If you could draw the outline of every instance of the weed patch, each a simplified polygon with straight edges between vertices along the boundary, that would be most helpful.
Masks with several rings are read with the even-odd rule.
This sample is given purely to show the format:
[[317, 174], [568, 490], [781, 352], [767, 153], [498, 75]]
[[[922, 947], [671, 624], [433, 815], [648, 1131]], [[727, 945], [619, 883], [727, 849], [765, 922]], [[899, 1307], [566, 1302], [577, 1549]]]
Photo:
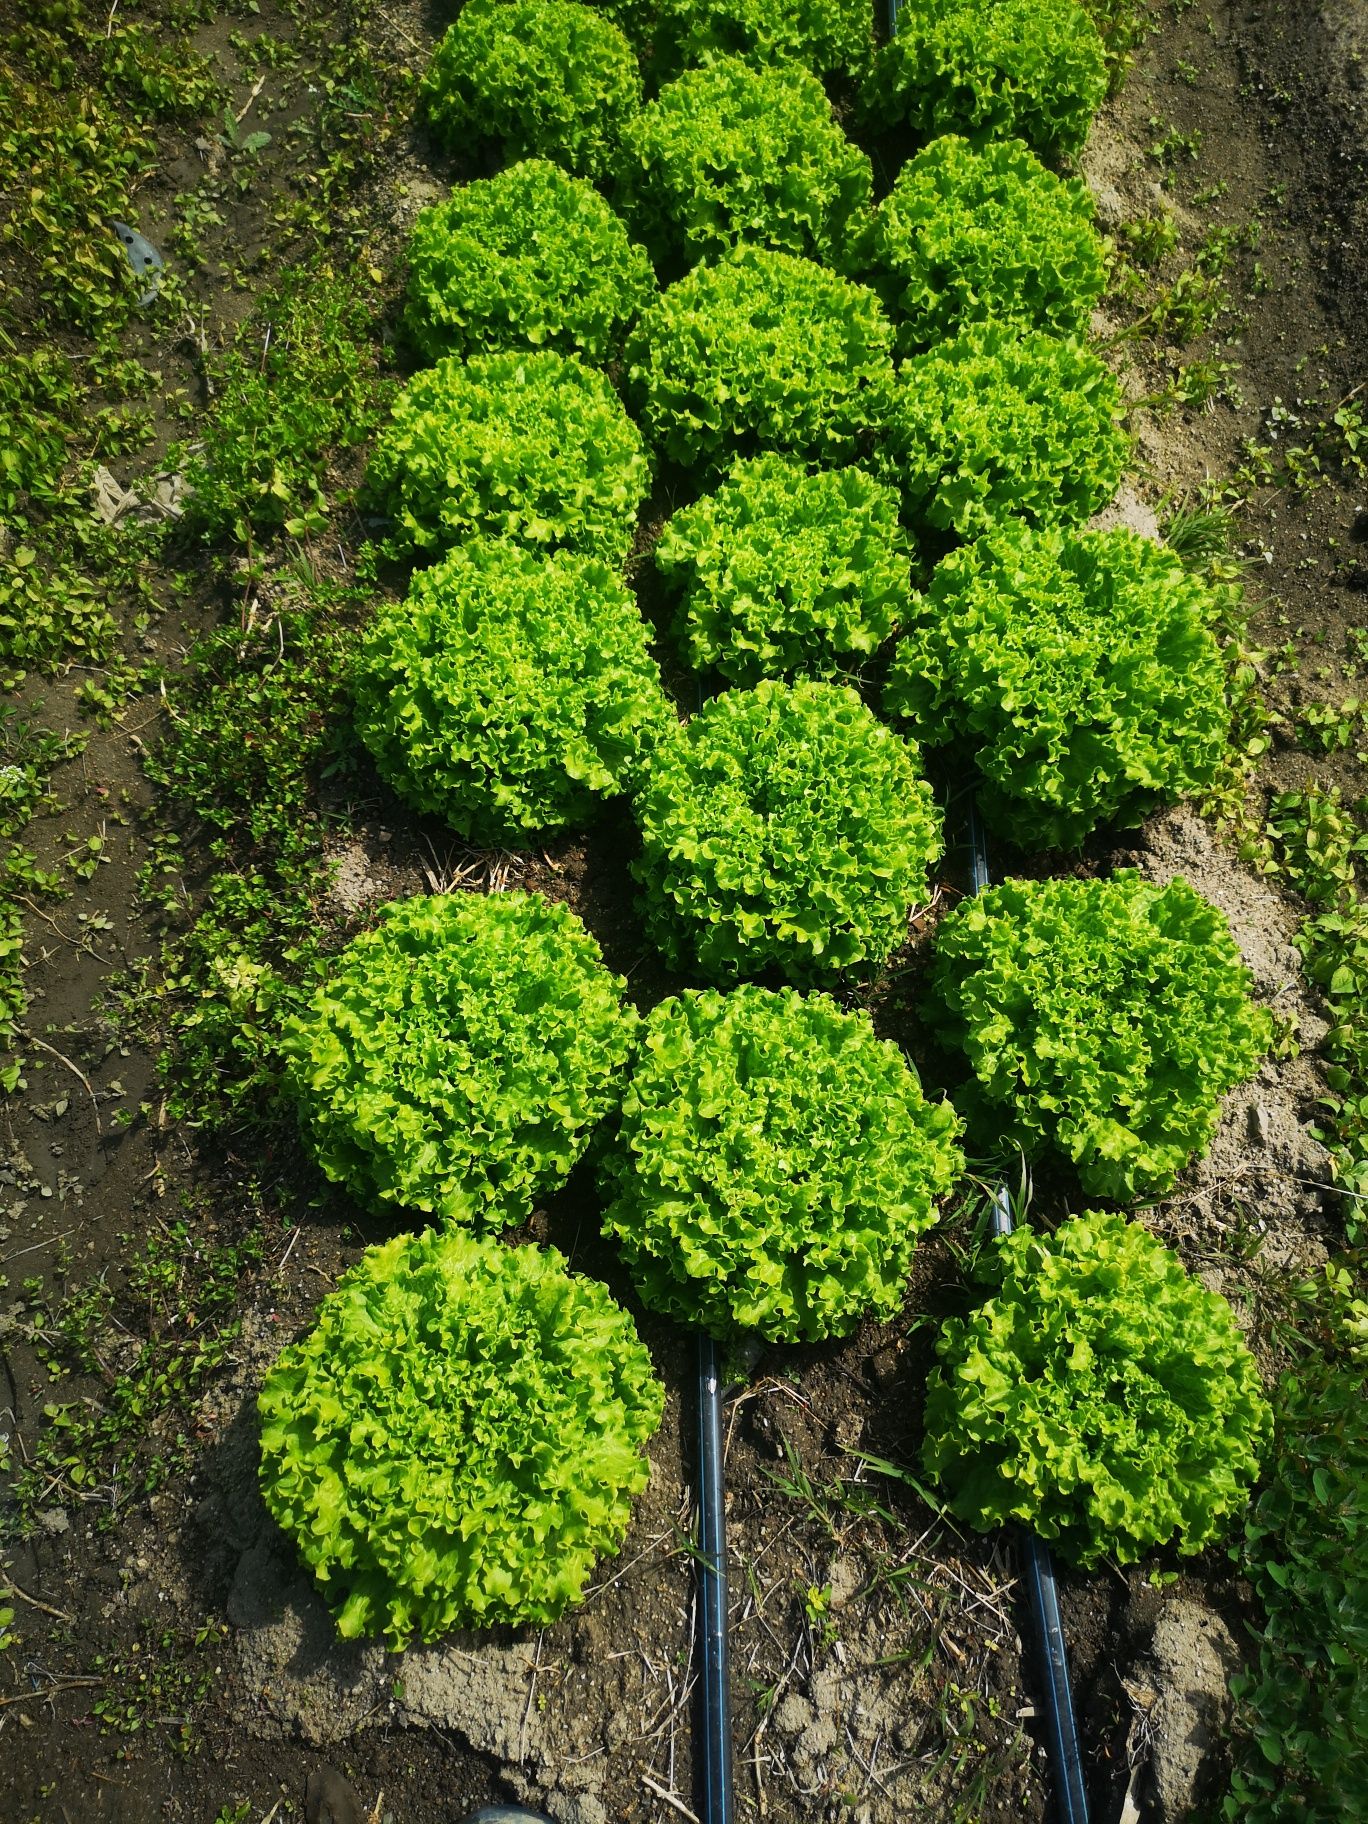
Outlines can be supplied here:
[[200, 1393], [237, 1333], [232, 1315], [244, 1276], [261, 1256], [262, 1240], [255, 1230], [232, 1242], [207, 1242], [187, 1216], [151, 1234], [118, 1279], [102, 1275], [53, 1296], [39, 1280], [26, 1281], [18, 1325], [55, 1384], [74, 1376], [98, 1383], [98, 1390], [70, 1400], [48, 1400], [36, 1439], [19, 1443], [20, 1457], [3, 1509], [4, 1531], [27, 1538], [38, 1528], [37, 1511], [56, 1505], [94, 1507], [99, 1527], [114, 1526], [128, 1500], [152, 1494], [190, 1461], [195, 1449], [195, 1410]]
[[376, 374], [372, 308], [359, 275], [325, 266], [287, 274], [235, 337], [232, 347], [210, 370], [215, 402], [200, 451], [172, 453], [175, 461], [184, 460], [192, 493], [191, 522], [209, 539], [231, 536], [243, 545], [282, 529], [296, 538], [324, 530], [329, 516], [326, 466], [367, 439], [379, 422], [383, 390]]
[[1271, 1471], [1246, 1525], [1244, 1556], [1265, 1616], [1251, 1669], [1233, 1683], [1243, 1735], [1223, 1816], [1235, 1824], [1329, 1824], [1363, 1815], [1368, 1803], [1368, 1412], [1361, 1393], [1368, 1360], [1368, 1305], [1351, 1293], [1361, 1263], [1331, 1269], [1322, 1285], [1306, 1287], [1308, 1312], [1319, 1320], [1315, 1348], [1280, 1381], [1275, 1398], [1277, 1436]]

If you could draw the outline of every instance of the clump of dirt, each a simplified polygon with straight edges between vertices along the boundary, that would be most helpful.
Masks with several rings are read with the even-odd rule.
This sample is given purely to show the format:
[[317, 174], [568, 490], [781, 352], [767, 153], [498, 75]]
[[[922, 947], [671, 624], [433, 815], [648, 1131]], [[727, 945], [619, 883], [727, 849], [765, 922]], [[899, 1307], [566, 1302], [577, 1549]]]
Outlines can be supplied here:
[[1247, 1202], [1266, 1231], [1293, 1229], [1311, 1257], [1325, 1252], [1319, 1241], [1330, 1168], [1326, 1148], [1309, 1130], [1327, 1085], [1315, 1050], [1329, 1029], [1319, 995], [1305, 977], [1294, 941], [1301, 919], [1296, 906], [1272, 884], [1253, 875], [1192, 811], [1180, 807], [1150, 821], [1135, 853], [1117, 860], [1134, 862], [1149, 877], [1164, 885], [1182, 875], [1226, 916], [1259, 1000], [1290, 1026], [1301, 1049], [1298, 1056], [1266, 1059], [1253, 1081], [1228, 1095], [1211, 1150], [1188, 1171], [1185, 1189], [1166, 1205], [1165, 1215], [1196, 1222], [1228, 1212], [1234, 1203]]
[[1160, 1824], [1181, 1824], [1199, 1807], [1220, 1799], [1210, 1774], [1228, 1734], [1232, 1711], [1228, 1683], [1243, 1661], [1241, 1652], [1221, 1617], [1197, 1601], [1180, 1598], [1163, 1603], [1146, 1642], [1122, 1683], [1136, 1714], [1129, 1745], [1131, 1764], [1146, 1763], [1150, 1799]]

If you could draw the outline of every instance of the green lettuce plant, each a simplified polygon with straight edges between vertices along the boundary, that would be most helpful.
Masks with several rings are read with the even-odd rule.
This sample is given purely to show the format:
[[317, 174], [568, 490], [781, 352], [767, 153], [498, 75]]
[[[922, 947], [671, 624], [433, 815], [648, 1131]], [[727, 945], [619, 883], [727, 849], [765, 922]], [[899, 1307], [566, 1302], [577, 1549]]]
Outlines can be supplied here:
[[1100, 821], [1134, 825], [1154, 804], [1210, 788], [1224, 757], [1229, 720], [1222, 658], [1211, 628], [1217, 606], [1208, 588], [1160, 545], [1124, 529], [1081, 533], [1006, 522], [973, 545], [959, 548], [941, 561], [898, 647], [888, 677], [884, 702], [891, 713], [908, 718], [919, 739], [934, 746], [959, 739], [974, 746], [984, 781], [979, 800], [986, 822], [1019, 845], [1078, 846]]
[[962, 137], [948, 134], [932, 142], [903, 167], [875, 219], [874, 259], [890, 280], [900, 345], [911, 351], [950, 337], [968, 323], [990, 319], [1066, 336], [1084, 333], [1105, 283], [1104, 244], [1094, 228], [1091, 194], [1082, 180], [1056, 178], [1021, 141], [1009, 140], [978, 148]]
[[427, 1231], [371, 1247], [325, 1298], [312, 1331], [279, 1354], [259, 1393], [262, 1491], [268, 1508], [309, 1565], [345, 1639], [384, 1634], [391, 1649], [439, 1638], [455, 1627], [550, 1623], [579, 1599], [596, 1560], [618, 1548], [650, 1471], [641, 1451], [663, 1415], [663, 1391], [630, 1318], [599, 1283], [571, 1273], [557, 1251]]
[[881, 964], [906, 939], [909, 910], [928, 893], [928, 871], [942, 853], [940, 820], [930, 788], [920, 776], [918, 750], [883, 727], [850, 688], [819, 682], [762, 681], [751, 691], [729, 691], [709, 701], [684, 728], [654, 749], [635, 805], [643, 852], [634, 869], [644, 888], [644, 906], [653, 938], [669, 961], [721, 980], [773, 970], [798, 981], [822, 981], [860, 963]]
[[832, 464], [855, 456], [863, 432], [883, 421], [892, 389], [891, 330], [873, 291], [800, 258], [776, 251], [739, 247], [713, 264], [702, 264], [671, 286], [644, 312], [627, 346], [630, 382], [648, 438], [682, 466], [721, 464], [734, 454], [764, 448], [784, 449]]
[[955, 338], [903, 363], [889, 418], [883, 460], [915, 521], [972, 538], [998, 519], [1012, 515], [1042, 524], [1085, 520], [1114, 496], [1130, 445], [1119, 423], [1123, 411], [1116, 381], [1103, 362], [1081, 343], [989, 323], [968, 327]]
[[641, 80], [636, 56], [620, 28], [596, 8], [569, 0], [468, 0], [438, 46], [420, 88], [420, 99], [435, 136], [453, 151], [464, 152], [474, 143], [494, 141], [512, 158], [541, 155], [584, 177], [601, 178], [615, 161], [621, 132], [641, 105]]
[[405, 325], [411, 339], [430, 362], [446, 355], [525, 347], [551, 347], [600, 365], [618, 349], [626, 329], [656, 289], [647, 253], [632, 242], [622, 221], [587, 181], [570, 176], [545, 159], [528, 159], [454, 191], [448, 199], [420, 213], [410, 240]]
[[598, 799], [626, 790], [636, 777], [646, 748], [674, 721], [635, 601], [618, 575], [600, 560], [560, 551], [543, 557], [505, 540], [476, 539], [451, 551], [441, 562], [414, 575], [405, 600], [383, 604], [361, 646], [355, 669], [356, 724], [383, 777], [416, 808], [444, 817], [462, 835], [485, 846], [525, 844], [531, 834], [586, 822]]
[[391, 556], [438, 551], [476, 534], [510, 537], [537, 549], [572, 548], [619, 565], [626, 559], [651, 472], [641, 437], [606, 378], [572, 357], [549, 350], [476, 356], [466, 363], [452, 355], [416, 375], [399, 395], [372, 454], [366, 481], [371, 500], [387, 509], [395, 523], [384, 547]]
[[720, 54], [739, 54], [754, 63], [799, 63], [820, 76], [859, 76], [868, 66], [873, 50], [872, 15], [864, 0], [660, 0], [654, 27], [654, 65], [661, 74], [706, 61]]
[[691, 263], [721, 254], [740, 242], [780, 249], [844, 269], [860, 265], [867, 253], [872, 177], [869, 158], [849, 142], [837, 124], [820, 80], [797, 65], [757, 66], [737, 57], [719, 57], [667, 84], [626, 130], [621, 175], [623, 206], [656, 258]]
[[1089, 1567], [1110, 1559], [1125, 1565], [1170, 1542], [1185, 1556], [1203, 1550], [1245, 1506], [1271, 1432], [1271, 1415], [1256, 1366], [1226, 1301], [1189, 1275], [1178, 1258], [1141, 1227], [1119, 1215], [1088, 1212], [1065, 1220], [1052, 1236], [1021, 1228], [996, 1243], [989, 1270], [997, 1283], [993, 1296], [968, 1318], [948, 1320], [937, 1345], [940, 1364], [928, 1381], [923, 1465], [944, 1484], [952, 1512], [981, 1531], [1019, 1520], [1071, 1561]]
[[895, 34], [876, 54], [862, 96], [866, 118], [878, 129], [902, 127], [927, 140], [950, 131], [983, 140], [1017, 137], [1039, 151], [1075, 152], [1084, 144], [1094, 115], [1106, 95], [1108, 81], [1103, 43], [1089, 14], [1069, 0], [903, 0]]
[[965, 1055], [973, 1078], [956, 1100], [983, 1132], [1035, 1156], [1048, 1146], [1075, 1162], [1085, 1192], [1122, 1201], [1167, 1193], [1181, 1169], [1210, 1143], [1224, 1093], [1254, 1073], [1273, 1036], [1269, 1015], [1249, 999], [1250, 980], [1224, 917], [1180, 877], [1162, 888], [1124, 869], [1110, 879], [1009, 880], [958, 906], [938, 928], [927, 1010], [945, 1042]]
[[305, 1139], [322, 1170], [367, 1205], [419, 1211], [488, 1231], [525, 1219], [540, 1199], [563, 1184], [597, 1124], [620, 1096], [618, 1079], [630, 1048], [636, 1015], [620, 999], [626, 984], [606, 970], [598, 946], [571, 912], [533, 893], [455, 894], [390, 902], [377, 922], [332, 959], [308, 1007], [286, 1023], [282, 1048]]
[[618, 1125], [602, 1163], [606, 1231], [620, 1243], [642, 1298], [651, 1307], [722, 1336], [738, 1326], [773, 1341], [810, 1341], [847, 1334], [866, 1312], [888, 1318], [900, 1305], [917, 1235], [929, 1227], [963, 1167], [956, 1117], [947, 1102], [928, 1102], [898, 1046], [876, 1038], [867, 1012], [844, 1013], [829, 997], [743, 985], [728, 993], [690, 992], [657, 1005], [645, 1023]]
[[652, 554], [659, 572], [679, 594], [676, 626], [680, 644], [695, 669], [717, 668], [732, 683], [751, 684], [763, 676], [803, 673], [828, 676], [857, 666], [895, 632], [911, 611], [911, 543], [899, 525], [897, 492], [857, 467], [810, 472], [803, 463], [772, 452], [735, 464], [720, 488], [672, 516]]

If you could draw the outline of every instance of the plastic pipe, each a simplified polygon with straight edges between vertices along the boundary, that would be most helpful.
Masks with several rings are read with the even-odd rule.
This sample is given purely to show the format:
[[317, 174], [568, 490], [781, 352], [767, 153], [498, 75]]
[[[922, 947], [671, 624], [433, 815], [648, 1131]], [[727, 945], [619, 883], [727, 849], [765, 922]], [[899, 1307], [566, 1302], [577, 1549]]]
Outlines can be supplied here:
[[[1044, 1690], [1049, 1753], [1054, 1776], [1057, 1809], [1061, 1824], [1088, 1824], [1088, 1810], [1054, 1567], [1047, 1547], [1038, 1537], [1022, 1529], [1017, 1536], [1036, 1635], [1039, 1667]], [[976, 896], [992, 884], [987, 846], [975, 803], [971, 797], [967, 818], [971, 888]], [[994, 1235], [1010, 1235], [1013, 1226], [1010, 1199], [1005, 1185], [999, 1183], [991, 1192]]]
[[699, 1595], [699, 1629], [702, 1663], [702, 1824], [733, 1824], [733, 1784], [729, 1678], [728, 1613], [720, 1375], [716, 1344], [711, 1336], [698, 1332]]

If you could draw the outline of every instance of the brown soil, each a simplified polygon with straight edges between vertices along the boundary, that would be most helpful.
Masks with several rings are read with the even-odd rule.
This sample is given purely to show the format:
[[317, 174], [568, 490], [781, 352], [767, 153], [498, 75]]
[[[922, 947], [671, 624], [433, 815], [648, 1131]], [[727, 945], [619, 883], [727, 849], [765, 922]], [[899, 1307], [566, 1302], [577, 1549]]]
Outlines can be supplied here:
[[[378, 1228], [317, 1188], [287, 1147], [265, 1157], [248, 1134], [200, 1141], [160, 1119], [155, 1062], [97, 1008], [109, 972], [153, 952], [157, 934], [126, 913], [147, 845], [135, 817], [151, 797], [139, 763], [157, 705], [143, 704], [58, 779], [65, 815], [28, 839], [46, 865], [70, 833], [111, 835], [110, 861], [86, 890], [29, 928], [31, 1028], [66, 1056], [33, 1055], [26, 1090], [4, 1104], [0, 1266], [12, 1281], [50, 1274], [59, 1237], [83, 1277], [120, 1258], [120, 1241], [172, 1221], [188, 1188], [202, 1244], [262, 1227], [268, 1250], [244, 1284], [242, 1333], [195, 1417], [190, 1466], [151, 1498], [106, 1489], [51, 1511], [48, 1531], [10, 1554], [20, 1643], [0, 1659], [0, 1817], [208, 1822], [240, 1799], [253, 1817], [302, 1815], [306, 1775], [331, 1761], [398, 1824], [458, 1816], [498, 1796], [526, 1797], [568, 1824], [669, 1820], [693, 1808], [690, 1355], [684, 1338], [643, 1313], [639, 1322], [671, 1393], [644, 1497], [623, 1550], [576, 1614], [543, 1631], [462, 1637], [400, 1656], [337, 1644], [325, 1611], [257, 1495], [253, 1403], [266, 1364]], [[904, 1316], [832, 1348], [767, 1351], [729, 1402], [727, 1462], [738, 1798], [744, 1819], [898, 1824], [905, 1818], [1032, 1824], [1050, 1814], [1038, 1695], [1012, 1553], [1004, 1539], [963, 1537], [883, 1464], [916, 1465], [922, 1391], [937, 1322], [963, 1303], [974, 1212], [965, 1209], [921, 1248]], [[1138, 457], [1121, 510], [1151, 531], [1159, 499], [1229, 472], [1274, 399], [1339, 401], [1363, 381], [1368, 347], [1353, 252], [1368, 243], [1361, 128], [1365, 97], [1354, 0], [1282, 9], [1229, 0], [1168, 19], [1101, 120], [1084, 162], [1105, 220], [1173, 207], [1191, 244], [1207, 226], [1263, 220], [1260, 290], [1245, 259], [1233, 344], [1245, 405], [1159, 417], [1140, 412]], [[1262, 1274], [1305, 1271], [1340, 1235], [1312, 1121], [1323, 1018], [1290, 947], [1299, 911], [1277, 888], [1252, 877], [1191, 814], [1179, 811], [1088, 862], [1134, 861], [1162, 879], [1180, 869], [1227, 911], [1264, 997], [1300, 1020], [1306, 1055], [1272, 1063], [1231, 1105], [1212, 1156], [1151, 1219], [1254, 1323]], [[1111, 1817], [1159, 1731], [1136, 1727], [1150, 1685], [1176, 1680], [1164, 1622], [1219, 1617], [1242, 1652], [1244, 1591], [1215, 1551], [1156, 1593], [1139, 1572], [1062, 1579], [1095, 1815]], [[1348, 633], [1365, 615], [1364, 488], [1332, 477], [1314, 493], [1264, 489], [1243, 508], [1260, 646], [1305, 629], [1335, 675], [1270, 679], [1271, 693], [1335, 696]], [[481, 864], [574, 905], [645, 1004], [671, 987], [639, 937], [624, 869], [626, 825], [610, 818], [586, 839]], [[319, 908], [341, 924], [360, 922], [377, 900], [447, 884], [464, 859], [435, 827], [416, 826], [380, 793], [349, 808]], [[376, 193], [374, 253], [388, 264], [416, 212], [453, 174], [404, 131]], [[167, 1672], [136, 1733], [102, 1733], [92, 1712], [97, 1695], [135, 1680], [139, 1660], [206, 1671], [210, 1689], [179, 1749], [179, 1687]], [[638, 1308], [598, 1229], [587, 1173], [530, 1226]], [[33, 1350], [0, 1308], [7, 1377], [0, 1390], [21, 1441], [54, 1393]], [[172, 665], [195, 626], [238, 609], [207, 586], [189, 602], [169, 602], [145, 644]], [[193, 145], [168, 143], [166, 163], [142, 197], [144, 231], [156, 239], [200, 167]], [[1269, 788], [1337, 776], [1356, 797], [1366, 784], [1355, 756], [1313, 759], [1287, 742], [1265, 768]], [[915, 944], [873, 1004], [881, 1025], [916, 1048]], [[1199, 158], [1158, 195], [1152, 117], [1204, 134]], [[1192, 1774], [1194, 1802], [1210, 1801], [1223, 1780], [1219, 1695], [1196, 1695], [1208, 1744]], [[248, 304], [204, 269], [191, 286], [219, 334]], [[394, 54], [418, 63], [435, 27], [418, 7], [393, 9]], [[176, 374], [195, 368], [177, 327], [148, 323], [141, 351]], [[267, 244], [266, 193], [235, 209], [228, 231], [241, 249]], [[43, 688], [48, 723], [74, 723], [75, 674]], [[1037, 1187], [1046, 1217], [1067, 1207], [1070, 1185]], [[150, 1117], [115, 1133], [110, 1116], [143, 1103]], [[235, 67], [224, 29], [206, 28], [205, 41]], [[1149, 1817], [1157, 1800], [1144, 1773], [1133, 1784]], [[1226, 1244], [1262, 1232], [1262, 1256]], [[1127, 380], [1137, 398], [1159, 378], [1140, 371]]]

